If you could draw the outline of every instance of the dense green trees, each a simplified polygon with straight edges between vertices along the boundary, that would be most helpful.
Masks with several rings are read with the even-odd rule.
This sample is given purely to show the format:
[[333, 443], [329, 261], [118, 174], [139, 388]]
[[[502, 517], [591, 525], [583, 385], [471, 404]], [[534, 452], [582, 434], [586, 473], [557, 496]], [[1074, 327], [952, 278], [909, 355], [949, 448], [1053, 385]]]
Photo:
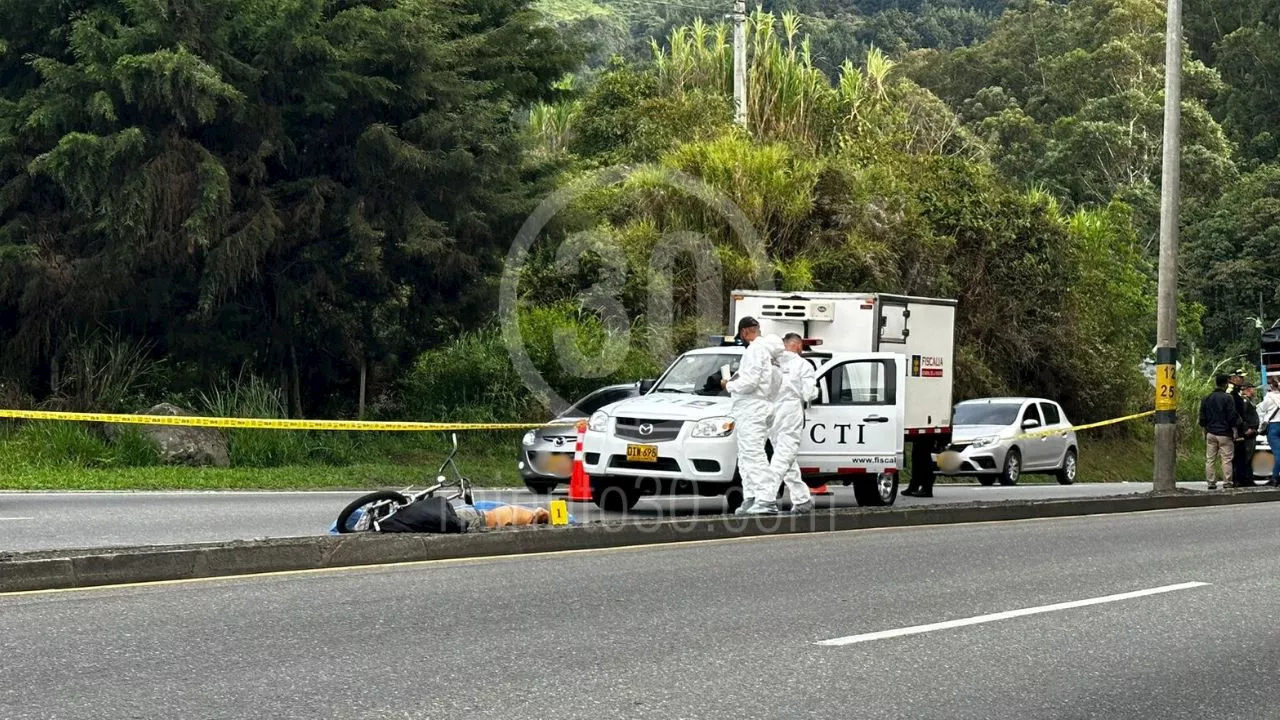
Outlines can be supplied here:
[[200, 375], [241, 366], [281, 379], [296, 414], [357, 383], [357, 370], [448, 339], [455, 329], [474, 323], [493, 298], [489, 286], [501, 244], [530, 206], [532, 169], [524, 163], [514, 114], [535, 99], [553, 97], [553, 82], [582, 58], [520, 0], [423, 0], [322, 2], [318, 0], [4, 0], [0, 2], [0, 315], [6, 328], [5, 369], [38, 392], [57, 385], [69, 338], [103, 325], [156, 341], [155, 352]]
[[[1116, 198], [1132, 205], [1141, 241], [1153, 254], [1159, 200], [1163, 91], [1164, 4], [1155, 0], [1074, 0], [1064, 3], [1028, 0], [1012, 6], [986, 41], [950, 52], [919, 51], [905, 61], [909, 74], [941, 97], [962, 116], [967, 128], [990, 148], [991, 156], [1004, 175], [1026, 187], [1044, 187], [1075, 206], [1102, 207]], [[1269, 325], [1280, 316], [1280, 274], [1275, 271], [1278, 246], [1270, 230], [1277, 160], [1280, 114], [1275, 85], [1280, 74], [1280, 4], [1213, 0], [1188, 6], [1182, 116], [1184, 261], [1183, 286], [1187, 298], [1203, 306], [1204, 340], [1212, 354], [1251, 354], [1256, 351], [1258, 321]], [[1202, 308], [1190, 307], [1192, 317], [1198, 317]]]
[[[280, 389], [291, 414], [351, 413], [365, 372], [389, 413], [479, 417], [529, 413], [533, 407], [510, 368], [492, 318], [501, 259], [536, 200], [619, 164], [633, 173], [584, 193], [552, 223], [526, 271], [521, 318], [535, 361], [562, 394], [653, 371], [665, 356], [721, 329], [699, 323], [700, 260], [714, 265], [724, 289], [766, 277], [785, 289], [904, 291], [960, 298], [960, 394], [1041, 393], [1060, 398], [1079, 418], [1118, 414], [1147, 400], [1137, 366], [1150, 346], [1153, 322], [1152, 267], [1161, 137], [1163, 6], [1158, 0], [1019, 0], [1002, 16], [1003, 1], [799, 0], [766, 4], [750, 18], [749, 127], [732, 125], [729, 36], [719, 5], [641, 3], [630, 0], [370, 0], [0, 0], [0, 374], [36, 396], [92, 406], [92, 357], [145, 355], [165, 361], [147, 380], [153, 388], [196, 392], [221, 375], [248, 371]], [[1214, 0], [1189, 9], [1184, 122], [1185, 290], [1204, 307], [1203, 339], [1212, 352], [1245, 351], [1260, 299], [1265, 319], [1280, 315], [1273, 226], [1280, 203], [1280, 107], [1274, 106], [1275, 4]], [[748, 251], [729, 223], [668, 180], [678, 171], [732, 200], [765, 243], [763, 257]], [[616, 289], [630, 324], [621, 329], [582, 297], [620, 257], [627, 272]], [[602, 351], [610, 357], [588, 378], [557, 370], [560, 357]], [[682, 231], [706, 239], [695, 251], [653, 260]], [[566, 270], [553, 255], [560, 243], [587, 243], [583, 263]], [[673, 298], [671, 327], [653, 297]]]
[[[1004, 174], [1026, 185], [1040, 184], [1075, 204], [1104, 204], [1118, 197], [1134, 205], [1144, 236], [1154, 238], [1159, 200], [1163, 103], [1164, 6], [1154, 0], [1077, 0], [1064, 4], [1033, 0], [1002, 17], [991, 37], [981, 44], [945, 54], [923, 53], [910, 60], [911, 74], [959, 111], [973, 131], [989, 144]], [[1209, 110], [1209, 104], [1224, 87], [1218, 73], [1192, 57], [1185, 61], [1183, 103], [1184, 202], [1189, 210], [1216, 196], [1221, 187], [1235, 179], [1235, 164], [1224, 132]]]
[[[563, 151], [580, 166], [644, 162], [699, 178], [730, 199], [765, 242], [767, 267], [761, 268], [726, 222], [686, 192], [663, 183], [660, 172], [644, 172], [584, 196], [563, 232], [590, 231], [627, 258], [627, 280], [619, 294], [633, 316], [644, 316], [653, 289], [674, 294], [677, 313], [671, 336], [678, 346], [697, 342], [695, 266], [682, 266], [678, 282], [650, 270], [650, 259], [677, 232], [691, 230], [713, 242], [726, 285], [753, 287], [762, 270], [783, 289], [885, 291], [959, 298], [958, 392], [965, 396], [1039, 392], [1062, 398], [1075, 417], [1097, 417], [1126, 410], [1142, 398], [1138, 369], [1154, 309], [1151, 282], [1128, 207], [1117, 200], [1094, 210], [1066, 210], [1046, 192], [1021, 190], [984, 159], [986, 150], [935, 97], [895, 73], [892, 61], [874, 50], [833, 81], [816, 67], [796, 17], [756, 13], [751, 21], [748, 133], [730, 124], [727, 35], [724, 28], [699, 24], [672, 33], [652, 67], [616, 65], [582, 99]], [[530, 305], [570, 301], [596, 277], [589, 269], [548, 282], [550, 271], [534, 269]]]

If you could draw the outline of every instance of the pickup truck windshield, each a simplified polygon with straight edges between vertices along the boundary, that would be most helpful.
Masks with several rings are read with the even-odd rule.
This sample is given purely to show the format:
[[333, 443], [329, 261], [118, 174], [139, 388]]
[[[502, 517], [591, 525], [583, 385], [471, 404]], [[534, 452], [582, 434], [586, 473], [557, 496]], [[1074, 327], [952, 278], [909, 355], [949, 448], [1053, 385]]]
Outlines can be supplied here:
[[723, 366], [728, 366], [731, 374], [739, 368], [741, 354], [694, 354], [681, 357], [662, 380], [651, 392], [658, 393], [677, 393], [724, 396], [729, 394], [720, 387]]
[[953, 422], [954, 426], [975, 425], [1005, 426], [1014, 424], [1021, 408], [1021, 404], [1009, 403], [958, 404], [955, 409]]

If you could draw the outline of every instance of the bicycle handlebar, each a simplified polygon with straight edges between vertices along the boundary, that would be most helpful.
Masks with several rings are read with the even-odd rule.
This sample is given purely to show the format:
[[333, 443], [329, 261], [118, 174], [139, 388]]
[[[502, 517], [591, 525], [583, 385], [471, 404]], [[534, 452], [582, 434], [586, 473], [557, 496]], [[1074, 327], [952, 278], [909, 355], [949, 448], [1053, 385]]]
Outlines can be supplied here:
[[437, 474], [442, 473], [447, 466], [451, 465], [459, 449], [459, 447], [456, 433], [451, 433], [452, 443], [452, 449], [439, 468]]

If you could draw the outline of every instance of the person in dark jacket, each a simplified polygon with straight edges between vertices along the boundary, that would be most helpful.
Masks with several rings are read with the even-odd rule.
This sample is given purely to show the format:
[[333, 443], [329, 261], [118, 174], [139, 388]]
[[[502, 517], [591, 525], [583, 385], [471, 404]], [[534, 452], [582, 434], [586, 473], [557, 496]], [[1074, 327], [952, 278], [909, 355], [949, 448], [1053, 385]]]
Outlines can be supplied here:
[[1235, 486], [1256, 486], [1253, 476], [1252, 460], [1256, 450], [1258, 429], [1260, 420], [1257, 409], [1254, 403], [1255, 387], [1250, 381], [1242, 381], [1239, 393], [1241, 401], [1238, 405], [1241, 416], [1242, 429], [1235, 446], [1234, 470]]
[[1216, 379], [1216, 390], [1202, 400], [1200, 407], [1199, 425], [1204, 430], [1207, 448], [1206, 453], [1206, 483], [1209, 491], [1217, 488], [1217, 472], [1216, 463], [1220, 457], [1224, 486], [1228, 488], [1233, 487], [1233, 466], [1235, 437], [1240, 425], [1240, 416], [1237, 411], [1234, 399], [1228, 392], [1229, 377], [1220, 375]]

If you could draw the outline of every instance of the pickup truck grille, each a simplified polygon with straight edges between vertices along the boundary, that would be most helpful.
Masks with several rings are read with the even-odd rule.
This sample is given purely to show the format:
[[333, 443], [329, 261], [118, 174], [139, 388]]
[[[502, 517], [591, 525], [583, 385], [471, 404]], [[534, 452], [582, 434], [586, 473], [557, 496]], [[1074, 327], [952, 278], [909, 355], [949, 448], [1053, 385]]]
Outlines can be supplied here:
[[[634, 418], [620, 417], [616, 420], [615, 435], [620, 438], [645, 442], [658, 442], [676, 440], [684, 424], [683, 420], [654, 420]], [[641, 428], [647, 428], [652, 427], [651, 431], [647, 434], [641, 432]]]
[[619, 469], [668, 472], [679, 472], [681, 469], [678, 462], [673, 458], [660, 458], [655, 462], [648, 462], [628, 461], [625, 456], [617, 455], [611, 457], [608, 465], [609, 469]]

